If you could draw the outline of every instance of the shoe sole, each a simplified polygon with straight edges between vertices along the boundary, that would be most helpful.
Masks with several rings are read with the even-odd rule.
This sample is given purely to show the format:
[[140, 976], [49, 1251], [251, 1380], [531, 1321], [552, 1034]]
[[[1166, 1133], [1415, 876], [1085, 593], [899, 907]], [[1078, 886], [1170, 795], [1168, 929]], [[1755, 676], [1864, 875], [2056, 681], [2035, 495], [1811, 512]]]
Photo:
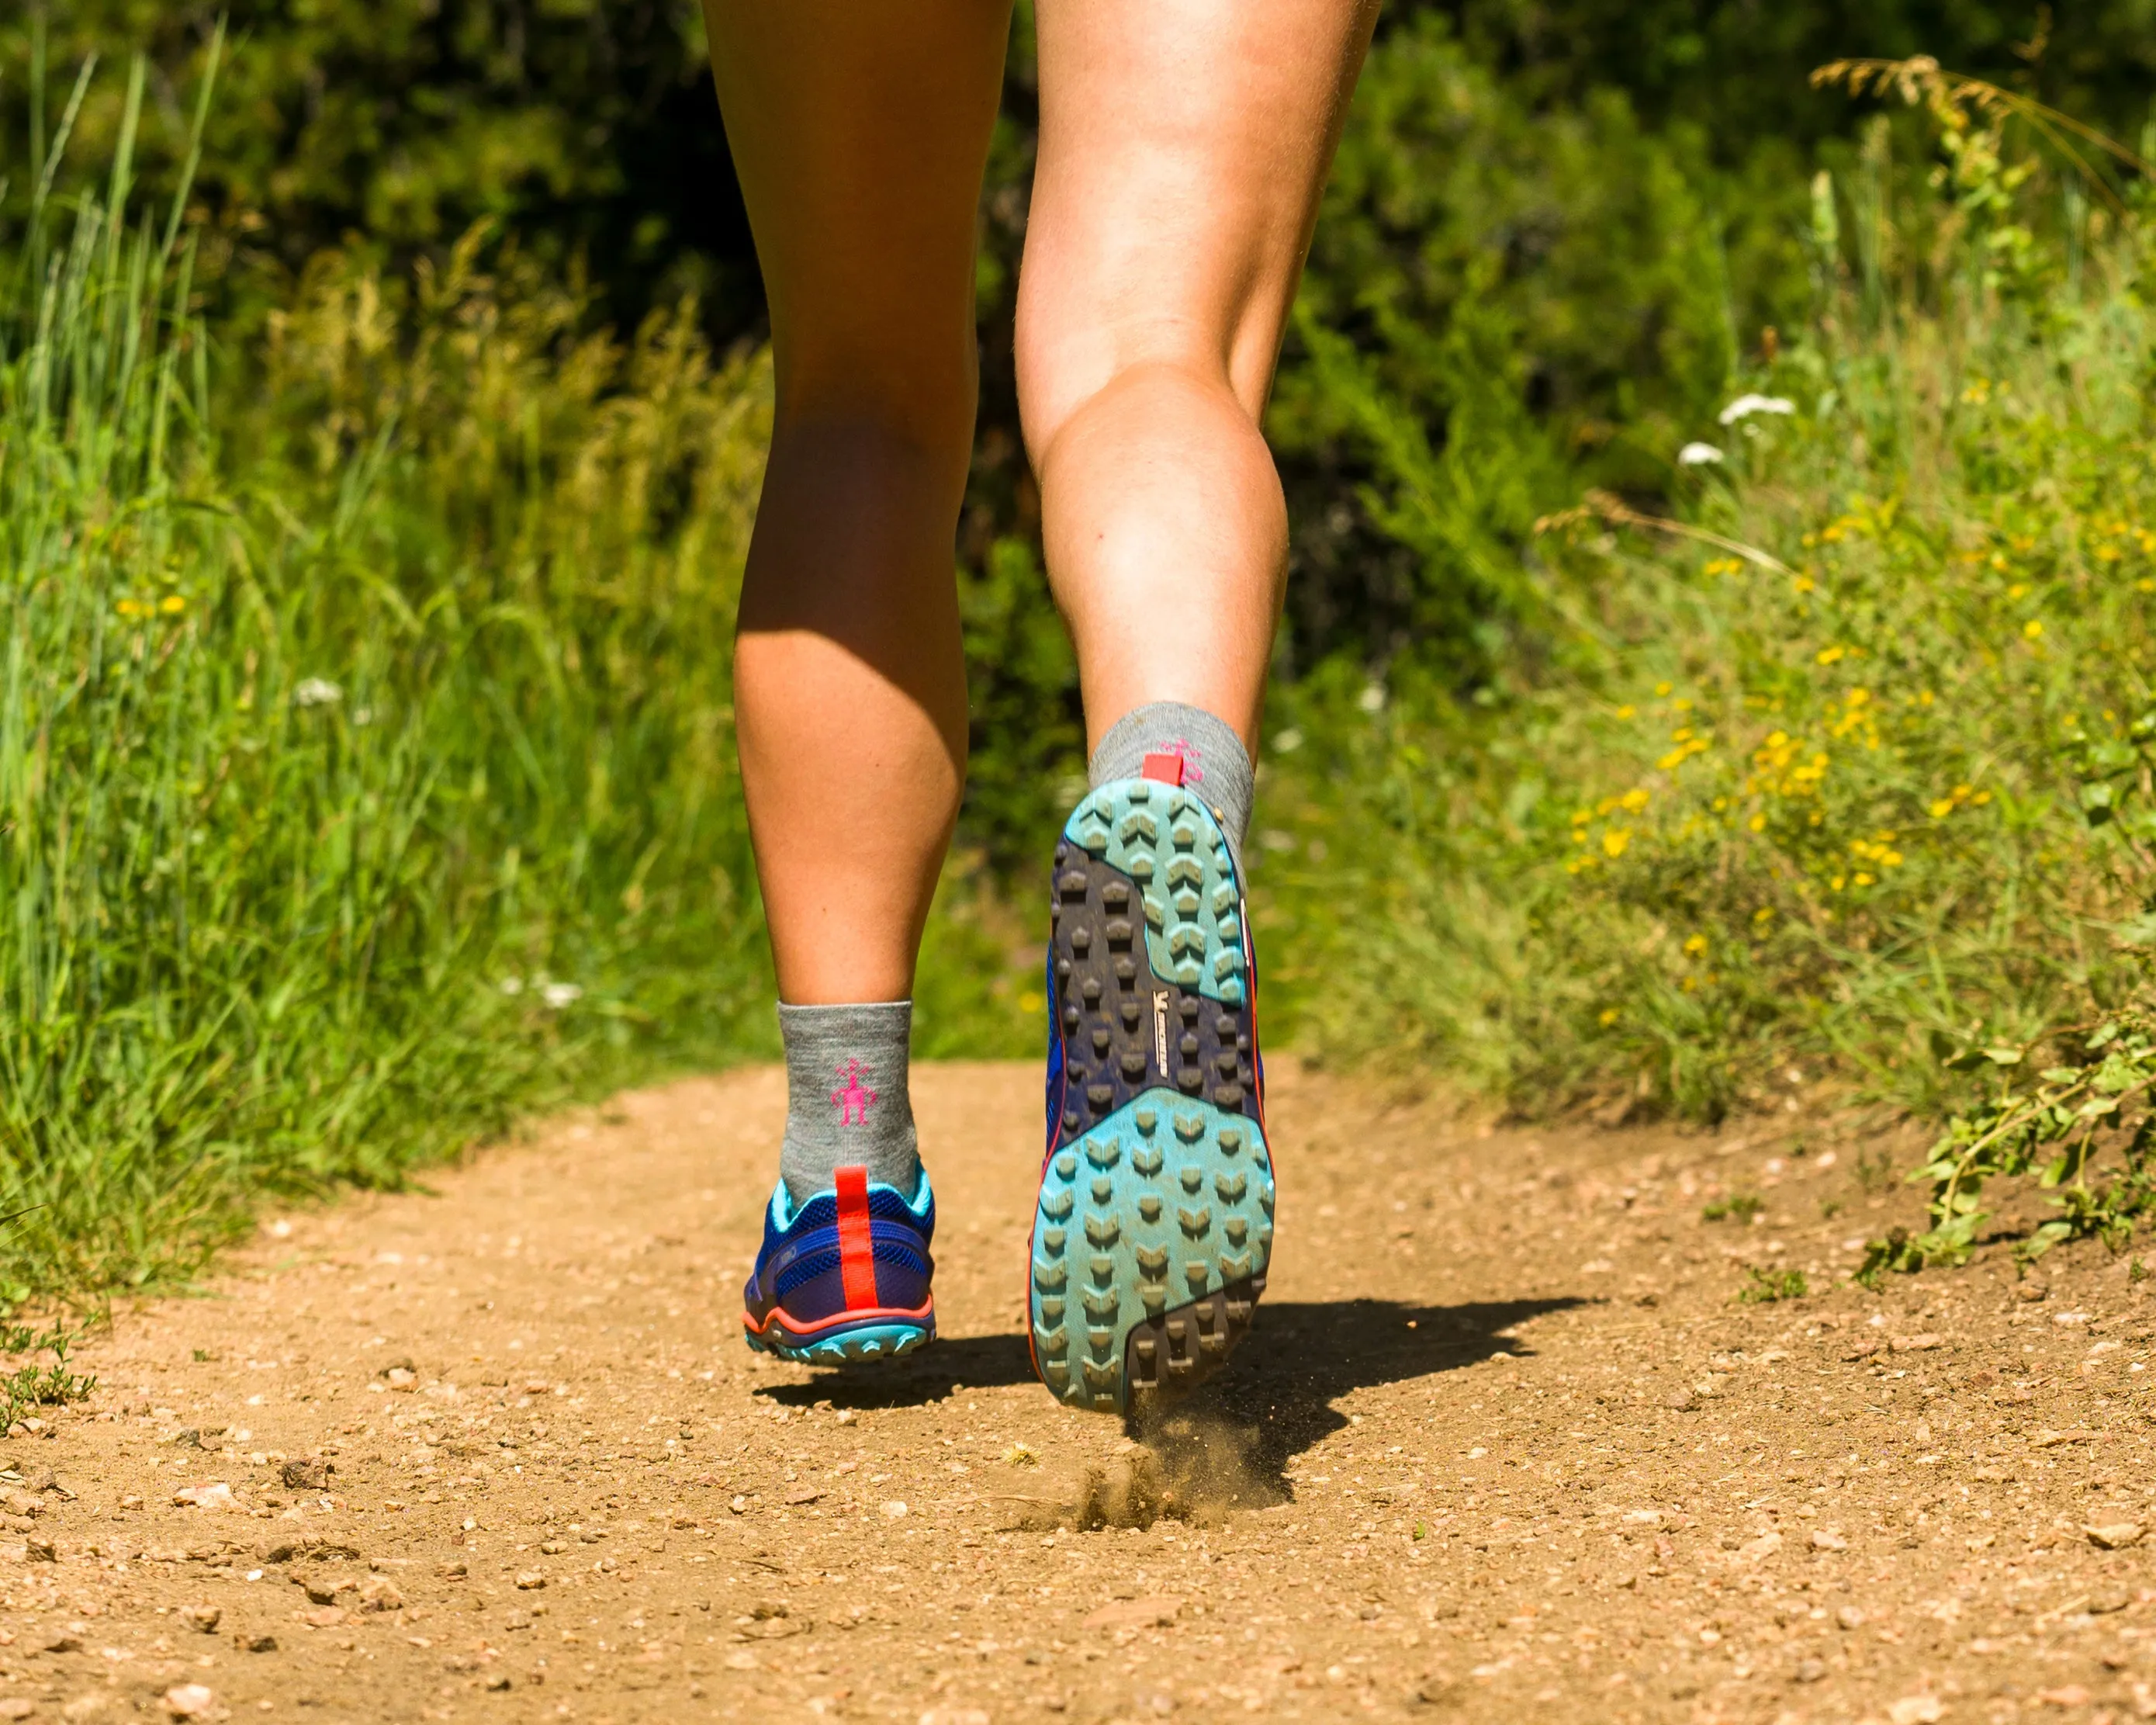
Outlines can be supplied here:
[[1142, 779], [1100, 787], [1074, 813], [1055, 858], [1051, 954], [1066, 1074], [1057, 1147], [1044, 1169], [1031, 1239], [1029, 1342], [1040, 1378], [1066, 1404], [1129, 1415], [1179, 1397], [1218, 1371], [1250, 1327], [1269, 1268], [1276, 1194], [1270, 1158], [1260, 1119], [1241, 897], [1226, 841], [1209, 810], [1188, 792]]
[[908, 1355], [934, 1337], [933, 1322], [927, 1324], [873, 1321], [810, 1336], [795, 1336], [774, 1323], [762, 1334], [744, 1326], [745, 1338], [750, 1349], [798, 1363], [830, 1365], [876, 1363]]

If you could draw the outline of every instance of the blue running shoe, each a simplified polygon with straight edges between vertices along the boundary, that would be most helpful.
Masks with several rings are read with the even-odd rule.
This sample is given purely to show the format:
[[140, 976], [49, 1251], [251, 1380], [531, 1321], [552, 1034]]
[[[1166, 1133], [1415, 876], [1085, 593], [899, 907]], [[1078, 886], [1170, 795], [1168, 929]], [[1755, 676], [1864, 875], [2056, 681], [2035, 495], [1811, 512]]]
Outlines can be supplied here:
[[862, 1167], [836, 1169], [834, 1190], [819, 1194], [796, 1208], [781, 1180], [766, 1212], [762, 1244], [745, 1291], [744, 1327], [749, 1348], [804, 1363], [832, 1364], [897, 1358], [932, 1340], [935, 1333], [930, 1246], [935, 1223], [934, 1199], [925, 1168], [911, 1199], [882, 1182], [870, 1184]]
[[1148, 755], [1142, 778], [1113, 781], [1091, 792], [1069, 819], [1055, 862], [1048, 977], [1047, 1145], [1031, 1238], [1029, 1339], [1037, 1374], [1062, 1401], [1076, 1407], [1128, 1415], [1176, 1397], [1216, 1372], [1248, 1329], [1265, 1281], [1274, 1230], [1275, 1178], [1264, 1127], [1252, 954], [1240, 883], [1223, 829], [1201, 798], [1182, 788], [1183, 762], [1176, 755]]

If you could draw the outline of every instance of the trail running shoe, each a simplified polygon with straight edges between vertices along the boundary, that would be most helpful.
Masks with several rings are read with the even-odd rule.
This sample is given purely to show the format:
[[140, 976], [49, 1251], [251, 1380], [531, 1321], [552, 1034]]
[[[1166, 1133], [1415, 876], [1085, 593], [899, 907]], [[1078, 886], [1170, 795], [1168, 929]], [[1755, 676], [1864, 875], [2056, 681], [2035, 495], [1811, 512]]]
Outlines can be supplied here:
[[1036, 1373], [1061, 1400], [1077, 1407], [1128, 1414], [1183, 1393], [1215, 1373], [1247, 1330], [1266, 1281], [1276, 1190], [1264, 1127], [1252, 956], [1239, 880], [1219, 823], [1199, 796], [1182, 788], [1183, 762], [1173, 754], [1147, 755], [1142, 778], [1113, 781], [1091, 792], [1069, 819], [1055, 862], [1048, 975], [1047, 1146], [1031, 1239], [1029, 1339]]
[[891, 1358], [908, 1353], [935, 1336], [930, 1246], [935, 1222], [934, 1200], [925, 1168], [911, 1198], [882, 1183], [870, 1183], [864, 1168], [838, 1168], [833, 1189], [795, 1208], [782, 1179], [767, 1209], [762, 1243], [745, 1291], [744, 1327], [749, 1348], [800, 1363], [829, 1364]]

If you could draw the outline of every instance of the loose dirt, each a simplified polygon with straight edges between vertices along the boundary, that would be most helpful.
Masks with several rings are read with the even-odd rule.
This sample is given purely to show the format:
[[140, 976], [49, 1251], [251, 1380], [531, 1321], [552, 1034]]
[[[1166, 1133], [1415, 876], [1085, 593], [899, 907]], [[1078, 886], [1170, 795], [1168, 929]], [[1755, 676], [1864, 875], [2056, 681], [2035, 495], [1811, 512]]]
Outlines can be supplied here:
[[[917, 1722], [1379, 1717], [1921, 1722], [2156, 1716], [2148, 1304], [2131, 1260], [2075, 1248], [2019, 1281], [2005, 1250], [1871, 1293], [1845, 1283], [1863, 1237], [1914, 1208], [1881, 1178], [1908, 1150], [1791, 1116], [1717, 1133], [1493, 1131], [1431, 1106], [1387, 1107], [1363, 1086], [1283, 1069], [1270, 1098], [1282, 1195], [1271, 1291], [1232, 1370], [1141, 1446], [1111, 1423], [1060, 1409], [1030, 1378], [1021, 1326], [1025, 1239], [1037, 1154], [1037, 1074], [1027, 1067], [949, 1065], [916, 1075], [920, 1122], [941, 1197], [938, 1343], [901, 1364], [841, 1376], [751, 1356], [737, 1318], [784, 1105], [780, 1075], [760, 1070], [633, 1095], [437, 1176], [432, 1189], [277, 1217], [200, 1294], [123, 1309], [80, 1355], [99, 1391], [0, 1447], [0, 1718], [252, 1717], [347, 1722], [852, 1718]], [[1743, 1304], [1749, 1266], [1805, 1275], [1811, 1297]]]

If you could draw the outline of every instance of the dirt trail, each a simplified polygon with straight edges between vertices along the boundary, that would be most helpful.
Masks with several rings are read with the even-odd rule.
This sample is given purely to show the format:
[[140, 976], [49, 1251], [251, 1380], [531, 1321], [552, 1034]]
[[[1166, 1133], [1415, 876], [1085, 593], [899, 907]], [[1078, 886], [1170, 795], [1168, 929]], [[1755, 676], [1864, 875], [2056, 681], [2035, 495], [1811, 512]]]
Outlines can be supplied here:
[[[84, 1355], [99, 1394], [7, 1445], [0, 1574], [0, 1717], [275, 1717], [314, 1721], [863, 1718], [915, 1722], [1378, 1717], [1812, 1721], [2135, 1717], [2156, 1713], [2156, 1574], [2137, 1531], [2153, 1517], [2143, 1283], [2095, 1248], [2054, 1258], [2040, 1300], [1999, 1253], [1964, 1272], [1774, 1304], [1736, 1305], [1744, 1263], [1800, 1267], [1828, 1288], [1906, 1195], [1867, 1195], [1855, 1174], [1864, 1146], [1758, 1124], [1721, 1135], [1491, 1132], [1429, 1107], [1383, 1110], [1347, 1082], [1284, 1070], [1272, 1092], [1282, 1192], [1276, 1267], [1255, 1337], [1212, 1393], [1138, 1450], [1111, 1424], [1060, 1409], [1029, 1378], [1021, 1329], [1024, 1240], [1035, 1160], [1037, 1076], [1029, 1067], [947, 1065], [921, 1071], [916, 1095], [943, 1209], [937, 1291], [946, 1340], [880, 1374], [826, 1375], [748, 1354], [736, 1316], [784, 1101], [780, 1075], [762, 1070], [631, 1096], [439, 1177], [433, 1193], [361, 1199], [273, 1220], [202, 1296], [126, 1310]], [[1752, 1192], [1758, 1217], [1702, 1220], [1703, 1207]]]

